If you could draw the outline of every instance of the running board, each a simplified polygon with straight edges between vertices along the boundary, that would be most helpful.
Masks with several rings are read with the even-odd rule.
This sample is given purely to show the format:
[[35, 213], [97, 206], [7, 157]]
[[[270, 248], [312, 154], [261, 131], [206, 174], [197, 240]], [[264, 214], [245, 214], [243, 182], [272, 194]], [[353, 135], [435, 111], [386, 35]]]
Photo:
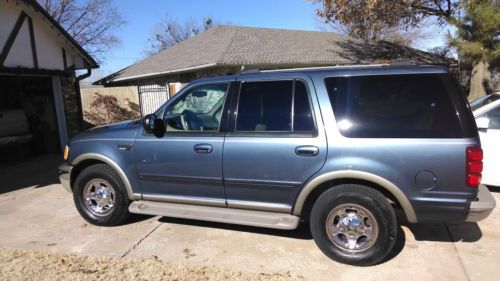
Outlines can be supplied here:
[[272, 212], [215, 207], [182, 204], [161, 202], [145, 201], [133, 201], [128, 208], [131, 213], [154, 215], [208, 221], [253, 226], [278, 229], [293, 229], [297, 228], [299, 221], [299, 217], [288, 214]]

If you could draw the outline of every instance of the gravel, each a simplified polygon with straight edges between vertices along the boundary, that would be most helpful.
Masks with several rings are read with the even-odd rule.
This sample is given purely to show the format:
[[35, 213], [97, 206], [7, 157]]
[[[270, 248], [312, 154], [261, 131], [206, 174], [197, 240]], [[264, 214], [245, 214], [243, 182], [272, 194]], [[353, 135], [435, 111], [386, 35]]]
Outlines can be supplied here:
[[0, 280], [97, 280], [225, 280], [304, 280], [299, 276], [294, 276], [287, 272], [283, 272], [271, 274], [265, 273], [254, 273], [234, 271], [229, 269], [189, 264], [175, 264], [163, 262], [154, 256], [140, 260], [136, 260], [113, 257], [89, 256], [80, 256], [73, 254], [65, 254], [42, 251], [32, 251], [8, 249], [0, 249]]

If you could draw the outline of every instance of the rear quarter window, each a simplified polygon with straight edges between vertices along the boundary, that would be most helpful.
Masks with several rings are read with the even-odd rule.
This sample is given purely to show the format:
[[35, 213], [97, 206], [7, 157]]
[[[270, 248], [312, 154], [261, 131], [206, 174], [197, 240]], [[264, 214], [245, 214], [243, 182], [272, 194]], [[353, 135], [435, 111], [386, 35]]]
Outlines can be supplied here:
[[[376, 75], [326, 78], [325, 82], [333, 110], [341, 133], [346, 137], [359, 138], [460, 138], [466, 136], [474, 136], [478, 134], [471, 131], [471, 113], [448, 74], [402, 74], [400, 75]], [[464, 121], [469, 129], [468, 132], [464, 132], [463, 127]]]

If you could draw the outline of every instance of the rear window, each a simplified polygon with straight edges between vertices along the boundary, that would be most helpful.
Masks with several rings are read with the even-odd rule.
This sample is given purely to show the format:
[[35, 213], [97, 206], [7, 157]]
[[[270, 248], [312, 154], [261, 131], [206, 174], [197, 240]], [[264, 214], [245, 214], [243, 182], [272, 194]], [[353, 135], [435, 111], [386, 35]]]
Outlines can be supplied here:
[[[325, 82], [329, 96], [340, 131], [345, 137], [362, 138], [459, 138], [464, 136], [461, 123], [466, 122], [469, 130], [468, 136], [474, 136], [478, 134], [471, 131], [471, 114], [448, 74], [405, 74], [403, 75], [381, 75], [326, 78]], [[458, 103], [458, 107], [454, 106]]]

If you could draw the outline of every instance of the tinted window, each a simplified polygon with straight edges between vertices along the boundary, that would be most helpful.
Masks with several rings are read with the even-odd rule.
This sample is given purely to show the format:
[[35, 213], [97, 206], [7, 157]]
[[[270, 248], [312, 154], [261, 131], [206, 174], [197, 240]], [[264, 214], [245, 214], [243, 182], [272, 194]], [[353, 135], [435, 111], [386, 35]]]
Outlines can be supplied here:
[[483, 115], [485, 117], [489, 119], [489, 124], [488, 128], [491, 129], [500, 129], [500, 106], [489, 111]]
[[329, 78], [325, 80], [328, 92], [341, 133], [346, 137], [377, 138], [418, 138], [435, 137], [450, 138], [463, 136], [459, 118], [450, 97], [448, 81], [442, 80], [447, 77], [439, 74], [414, 74], [412, 75], [386, 75], [343, 77]]
[[[239, 98], [238, 111], [238, 115], [236, 125], [236, 131], [243, 132], [311, 132], [314, 130], [314, 126], [309, 99], [306, 87], [302, 81], [272, 81], [270, 82], [247, 82], [242, 84]], [[293, 89], [295, 83], [295, 92]]]
[[169, 105], [165, 111], [164, 119], [167, 131], [217, 131], [221, 120], [222, 109], [226, 94], [227, 88], [227, 83], [213, 84], [195, 87], [182, 94], [182, 96]]

